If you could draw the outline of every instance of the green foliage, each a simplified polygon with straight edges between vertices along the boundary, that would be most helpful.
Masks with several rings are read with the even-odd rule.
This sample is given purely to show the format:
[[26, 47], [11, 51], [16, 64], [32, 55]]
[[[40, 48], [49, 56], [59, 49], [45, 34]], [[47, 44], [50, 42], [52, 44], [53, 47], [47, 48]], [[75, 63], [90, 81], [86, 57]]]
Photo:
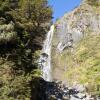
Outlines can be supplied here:
[[16, 32], [14, 32], [14, 25], [10, 23], [11, 24], [5, 25], [7, 24], [0, 25], [0, 33], [1, 31], [0, 36], [0, 44], [6, 43], [10, 41], [14, 42], [16, 40], [17, 36]]
[[[41, 73], [39, 69], [38, 68], [37, 60], [39, 57], [39, 49], [41, 49], [41, 42], [43, 39], [47, 30], [48, 26], [45, 26], [45, 24], [50, 22], [52, 17], [52, 11], [48, 4], [47, 0], [0, 0], [0, 100], [13, 100], [17, 99], [18, 100], [30, 100], [32, 94], [31, 93], [31, 87], [30, 83], [33, 79], [33, 77], [36, 77], [41, 75]], [[31, 82], [32, 86], [34, 85]]]
[[35, 0], [19, 0], [21, 1], [17, 4], [19, 4], [19, 8], [10, 12], [12, 16], [13, 16], [15, 21], [23, 26], [24, 29], [30, 32], [31, 32], [35, 30], [36, 31], [38, 27], [38, 31], [39, 29], [40, 28], [44, 26], [40, 26], [44, 23], [50, 21], [50, 20], [52, 16], [52, 12], [51, 8], [47, 5], [47, 0], [37, 0], [39, 1]]
[[100, 1], [98, 0], [87, 0], [88, 4], [89, 4], [93, 6], [100, 6]]

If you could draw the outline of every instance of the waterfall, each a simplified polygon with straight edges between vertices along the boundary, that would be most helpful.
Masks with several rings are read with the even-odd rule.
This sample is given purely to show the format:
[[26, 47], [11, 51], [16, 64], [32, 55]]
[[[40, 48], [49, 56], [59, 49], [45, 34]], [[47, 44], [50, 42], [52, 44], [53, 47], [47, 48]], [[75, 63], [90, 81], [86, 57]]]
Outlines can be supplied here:
[[52, 40], [54, 32], [54, 25], [52, 25], [49, 32], [48, 32], [45, 40], [44, 43], [42, 51], [42, 53], [39, 60], [39, 64], [41, 68], [42, 74], [43, 79], [47, 81], [51, 81], [52, 80], [51, 71], [52, 73], [51, 64], [51, 50]]

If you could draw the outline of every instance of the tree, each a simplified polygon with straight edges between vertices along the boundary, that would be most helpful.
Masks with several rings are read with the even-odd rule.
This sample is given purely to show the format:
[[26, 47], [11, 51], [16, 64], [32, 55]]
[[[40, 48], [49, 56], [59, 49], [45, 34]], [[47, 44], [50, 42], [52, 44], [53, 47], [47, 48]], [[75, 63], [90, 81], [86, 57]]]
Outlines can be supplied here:
[[[35, 50], [40, 49], [40, 42], [44, 37], [46, 32], [47, 26], [46, 28], [44, 24], [50, 22], [52, 17], [52, 12], [51, 7], [48, 6], [48, 4], [47, 0], [0, 0], [0, 91], [0, 100], [16, 100], [14, 99], [23, 100], [30, 100], [31, 94], [31, 89], [30, 82], [35, 75], [39, 75], [40, 73], [40, 71], [38, 71], [37, 66], [38, 53], [35, 52], [37, 51]], [[4, 77], [6, 76], [7, 78]], [[3, 38], [2, 36], [3, 34]]]

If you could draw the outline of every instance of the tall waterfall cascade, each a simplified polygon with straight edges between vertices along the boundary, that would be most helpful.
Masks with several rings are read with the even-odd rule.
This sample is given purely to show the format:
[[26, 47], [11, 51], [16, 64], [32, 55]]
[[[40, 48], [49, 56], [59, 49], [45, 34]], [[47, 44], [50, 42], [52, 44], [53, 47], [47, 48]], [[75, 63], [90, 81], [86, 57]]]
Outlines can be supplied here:
[[43, 79], [47, 81], [52, 81], [52, 77], [51, 72], [52, 72], [51, 63], [51, 52], [52, 40], [54, 32], [54, 25], [52, 25], [49, 32], [48, 32], [45, 40], [44, 43], [42, 51], [42, 53], [39, 60], [39, 64], [41, 68], [42, 74]]

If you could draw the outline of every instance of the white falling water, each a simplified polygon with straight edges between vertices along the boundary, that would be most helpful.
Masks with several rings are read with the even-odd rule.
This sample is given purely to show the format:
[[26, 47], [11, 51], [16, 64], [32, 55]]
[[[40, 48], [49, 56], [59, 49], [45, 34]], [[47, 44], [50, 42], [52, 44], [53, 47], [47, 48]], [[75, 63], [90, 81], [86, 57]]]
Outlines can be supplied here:
[[49, 32], [47, 34], [46, 41], [45, 39], [44, 43], [41, 56], [39, 60], [39, 63], [42, 71], [42, 75], [43, 79], [47, 81], [51, 81], [52, 80], [51, 73], [52, 72], [51, 65], [51, 50], [52, 40], [54, 32], [54, 25], [52, 25]]

